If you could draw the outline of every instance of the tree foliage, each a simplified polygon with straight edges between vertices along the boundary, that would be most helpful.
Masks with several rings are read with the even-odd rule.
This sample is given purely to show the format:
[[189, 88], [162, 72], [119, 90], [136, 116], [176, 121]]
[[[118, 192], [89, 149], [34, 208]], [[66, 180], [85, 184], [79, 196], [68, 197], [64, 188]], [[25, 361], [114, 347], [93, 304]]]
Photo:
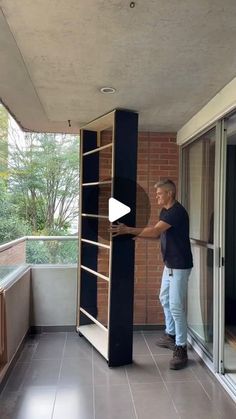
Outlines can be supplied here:
[[0, 106], [0, 175], [1, 179], [7, 179], [7, 164], [8, 144], [7, 140], [8, 138], [8, 114], [5, 108], [1, 105]]
[[12, 201], [12, 197], [8, 190], [9, 173], [8, 172], [8, 114], [5, 108], [0, 104], [0, 243], [5, 243], [25, 235], [29, 233], [30, 229], [26, 221], [22, 220], [19, 215], [17, 206]]
[[17, 206], [12, 203], [11, 197], [7, 191], [6, 185], [4, 181], [0, 178], [0, 243], [2, 244], [26, 235], [30, 233], [30, 228], [26, 221], [20, 219], [19, 214], [18, 216]]
[[40, 241], [40, 236], [38, 241], [28, 241], [26, 248], [26, 259], [27, 263], [36, 264], [72, 264], [77, 262], [78, 246], [77, 241], [60, 241], [56, 240], [46, 241]]
[[12, 137], [9, 146], [9, 168], [10, 172], [9, 183], [9, 188], [10, 192], [14, 198], [14, 204], [18, 206], [20, 217], [30, 223], [33, 232], [42, 232], [45, 234], [57, 234], [67, 230], [70, 224], [78, 216], [79, 169], [78, 136], [74, 136], [62, 134], [29, 133], [25, 134], [24, 141], [19, 141], [17, 133], [13, 130], [11, 136]]

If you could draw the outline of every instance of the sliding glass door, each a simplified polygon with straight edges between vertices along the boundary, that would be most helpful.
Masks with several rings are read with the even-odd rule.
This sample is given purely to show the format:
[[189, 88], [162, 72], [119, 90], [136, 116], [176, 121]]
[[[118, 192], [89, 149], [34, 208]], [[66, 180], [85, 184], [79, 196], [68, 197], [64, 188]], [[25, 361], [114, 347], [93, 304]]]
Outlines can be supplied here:
[[225, 134], [222, 143], [222, 164], [225, 168], [222, 181], [223, 187], [222, 199], [223, 203], [223, 215], [222, 219], [223, 225], [222, 246], [224, 257], [224, 266], [221, 277], [221, 284], [219, 292], [219, 298], [222, 309], [222, 314], [220, 317], [220, 328], [221, 332], [220, 347], [220, 352], [221, 372], [226, 373], [236, 386], [236, 112], [224, 120]]
[[189, 333], [198, 345], [212, 362], [215, 372], [220, 373], [222, 378], [232, 391], [236, 393], [236, 112], [218, 122], [215, 126], [182, 148], [182, 201], [189, 214], [190, 222], [190, 235], [194, 262], [194, 266], [189, 281], [187, 305]]
[[182, 201], [189, 214], [190, 222], [190, 235], [194, 262], [194, 266], [189, 281], [187, 306], [189, 330], [203, 346], [209, 355], [213, 355], [213, 270], [214, 248], [214, 211], [215, 169], [216, 129], [214, 128], [209, 131], [183, 149], [183, 192]]

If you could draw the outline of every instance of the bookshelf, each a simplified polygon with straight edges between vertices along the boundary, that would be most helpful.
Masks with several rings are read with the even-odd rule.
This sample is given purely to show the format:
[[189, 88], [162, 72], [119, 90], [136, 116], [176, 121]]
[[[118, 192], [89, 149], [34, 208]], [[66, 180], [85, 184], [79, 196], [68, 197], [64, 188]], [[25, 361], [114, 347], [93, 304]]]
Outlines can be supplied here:
[[137, 151], [138, 117], [137, 113], [125, 110], [115, 110], [89, 123], [81, 129], [80, 161], [81, 165], [80, 190], [79, 250], [78, 267], [78, 292], [77, 331], [89, 341], [101, 354], [107, 361], [110, 367], [132, 363], [133, 317], [134, 270], [135, 245], [129, 236], [112, 237], [108, 230], [110, 225], [108, 214], [108, 199], [112, 197], [131, 207], [131, 212], [123, 217], [119, 221], [131, 226], [135, 226]]

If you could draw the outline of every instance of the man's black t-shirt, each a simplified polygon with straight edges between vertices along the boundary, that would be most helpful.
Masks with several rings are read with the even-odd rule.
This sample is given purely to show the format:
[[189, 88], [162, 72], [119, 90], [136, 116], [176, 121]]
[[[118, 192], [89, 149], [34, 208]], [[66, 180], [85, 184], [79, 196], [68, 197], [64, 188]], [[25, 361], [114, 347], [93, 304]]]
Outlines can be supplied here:
[[192, 256], [189, 237], [189, 219], [188, 214], [184, 207], [177, 201], [172, 207], [168, 209], [162, 208], [160, 215], [160, 220], [167, 223], [172, 226], [167, 230], [161, 234], [161, 249], [164, 263], [168, 268], [177, 269], [187, 269], [192, 268], [193, 264]]

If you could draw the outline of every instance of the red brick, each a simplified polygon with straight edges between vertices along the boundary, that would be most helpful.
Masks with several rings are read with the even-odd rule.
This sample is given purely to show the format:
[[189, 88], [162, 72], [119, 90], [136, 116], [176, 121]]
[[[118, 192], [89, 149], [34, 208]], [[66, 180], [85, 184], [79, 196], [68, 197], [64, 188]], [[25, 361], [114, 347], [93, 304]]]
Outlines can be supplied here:
[[[157, 206], [156, 195], [154, 187], [155, 183], [164, 178], [169, 177], [177, 183], [178, 177], [179, 153], [176, 143], [176, 137], [174, 133], [140, 132], [138, 138], [137, 180], [138, 184], [143, 188], [149, 197], [151, 208], [151, 213], [148, 221], [147, 219], [147, 209], [141, 200], [140, 194], [137, 192], [136, 225], [145, 225], [147, 220], [149, 226], [154, 225], [158, 220], [159, 214], [159, 210]], [[134, 304], [134, 324], [158, 324], [162, 325], [164, 321], [163, 311], [158, 298], [163, 267], [162, 258], [160, 252], [160, 245], [158, 241], [156, 242], [137, 240], [135, 243], [135, 281]], [[101, 154], [100, 165], [100, 172], [104, 179], [112, 175], [109, 170], [111, 161], [111, 150], [107, 149]], [[108, 295], [106, 290], [100, 282], [99, 287], [100, 296], [99, 297], [99, 316], [105, 323], [107, 320], [107, 312], [103, 307], [106, 303]], [[98, 268], [105, 271], [108, 265], [107, 258], [104, 252], [99, 259]], [[110, 141], [111, 134], [108, 132], [103, 133], [104, 141]], [[101, 230], [108, 228], [103, 224], [100, 225]], [[106, 209], [102, 202], [99, 209]]]

